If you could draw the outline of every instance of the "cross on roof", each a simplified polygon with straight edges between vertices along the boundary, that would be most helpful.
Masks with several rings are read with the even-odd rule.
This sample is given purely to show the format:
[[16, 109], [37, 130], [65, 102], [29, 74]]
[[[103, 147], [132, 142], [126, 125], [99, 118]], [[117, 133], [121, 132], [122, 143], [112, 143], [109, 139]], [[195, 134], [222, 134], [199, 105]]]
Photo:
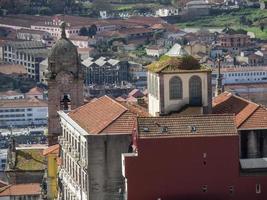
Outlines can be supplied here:
[[61, 31], [61, 38], [66, 38], [66, 34], [65, 30], [67, 25], [66, 22], [63, 21], [60, 25]]

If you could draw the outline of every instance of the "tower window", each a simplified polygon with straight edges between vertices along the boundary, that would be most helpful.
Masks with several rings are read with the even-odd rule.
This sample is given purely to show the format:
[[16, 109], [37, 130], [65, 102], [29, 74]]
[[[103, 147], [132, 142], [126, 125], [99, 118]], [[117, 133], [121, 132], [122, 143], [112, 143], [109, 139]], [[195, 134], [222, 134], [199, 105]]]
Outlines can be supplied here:
[[176, 76], [174, 77], [172, 77], [169, 82], [169, 92], [170, 98], [171, 100], [180, 99], [182, 98], [182, 82], [180, 78]]
[[61, 110], [67, 111], [71, 110], [71, 102], [70, 95], [68, 94], [64, 94], [62, 98], [61, 99], [60, 104]]

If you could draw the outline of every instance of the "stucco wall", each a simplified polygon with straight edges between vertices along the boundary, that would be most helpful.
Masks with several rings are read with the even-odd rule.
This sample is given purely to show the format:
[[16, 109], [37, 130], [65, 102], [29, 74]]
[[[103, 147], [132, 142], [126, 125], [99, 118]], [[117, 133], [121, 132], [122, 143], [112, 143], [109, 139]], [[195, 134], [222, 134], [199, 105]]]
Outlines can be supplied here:
[[[216, 136], [214, 137], [193, 137], [161, 138], [139, 139], [138, 144], [138, 156], [129, 157], [125, 157], [125, 173], [127, 180], [127, 194], [128, 200], [156, 200], [160, 198], [163, 200], [175, 200], [179, 199], [196, 200], [224, 200], [228, 199], [235, 200], [263, 200], [267, 199], [267, 191], [263, 188], [267, 188], [267, 176], [262, 174], [260, 175], [241, 176], [239, 170], [239, 144], [238, 136]], [[256, 184], [261, 184], [261, 193], [256, 193]], [[208, 189], [203, 193], [203, 185]], [[229, 191], [231, 186], [234, 192]]]
[[[202, 102], [203, 106], [207, 106], [208, 104], [208, 86], [207, 73], [184, 73], [182, 74], [164, 74], [163, 79], [164, 77], [164, 89], [165, 87], [164, 94], [164, 112], [167, 113], [171, 112], [172, 111], [176, 111], [180, 109], [182, 107], [187, 104], [189, 104], [189, 81], [192, 76], [196, 75], [200, 77], [202, 82]], [[182, 85], [183, 91], [183, 97], [182, 99], [174, 100], [170, 100], [169, 95], [169, 82], [172, 77], [175, 77], [173, 76], [177, 76], [182, 80], [183, 86]]]
[[122, 191], [121, 194], [119, 191], [124, 189], [121, 164], [121, 153], [127, 153], [129, 146], [131, 142], [131, 135], [126, 134], [124, 135], [91, 135], [87, 137], [88, 145], [88, 161], [89, 193], [89, 199], [106, 200], [121, 200]]

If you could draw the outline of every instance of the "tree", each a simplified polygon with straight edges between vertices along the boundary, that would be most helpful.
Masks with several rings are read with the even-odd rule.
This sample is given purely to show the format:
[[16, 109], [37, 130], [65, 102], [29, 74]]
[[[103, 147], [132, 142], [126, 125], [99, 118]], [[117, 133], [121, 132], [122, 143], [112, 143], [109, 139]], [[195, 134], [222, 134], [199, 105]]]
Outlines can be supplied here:
[[263, 33], [264, 29], [265, 28], [263, 23], [260, 23], [260, 28]]
[[88, 29], [86, 27], [82, 27], [79, 31], [79, 35], [82, 36], [88, 36]]
[[95, 34], [96, 36], [97, 31], [97, 27], [94, 23], [93, 26], [92, 24], [88, 30], [88, 36], [93, 37]]

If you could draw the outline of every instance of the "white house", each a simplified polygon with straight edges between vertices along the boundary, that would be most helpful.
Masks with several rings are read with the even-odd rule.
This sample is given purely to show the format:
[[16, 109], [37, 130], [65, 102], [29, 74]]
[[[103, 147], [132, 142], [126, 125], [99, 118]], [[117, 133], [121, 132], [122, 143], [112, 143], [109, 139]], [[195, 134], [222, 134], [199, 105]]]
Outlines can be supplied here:
[[165, 53], [166, 53], [167, 49], [166, 51], [166, 48], [160, 46], [154, 45], [152, 46], [150, 46], [145, 49], [146, 50], [146, 54], [149, 56], [159, 57]]

